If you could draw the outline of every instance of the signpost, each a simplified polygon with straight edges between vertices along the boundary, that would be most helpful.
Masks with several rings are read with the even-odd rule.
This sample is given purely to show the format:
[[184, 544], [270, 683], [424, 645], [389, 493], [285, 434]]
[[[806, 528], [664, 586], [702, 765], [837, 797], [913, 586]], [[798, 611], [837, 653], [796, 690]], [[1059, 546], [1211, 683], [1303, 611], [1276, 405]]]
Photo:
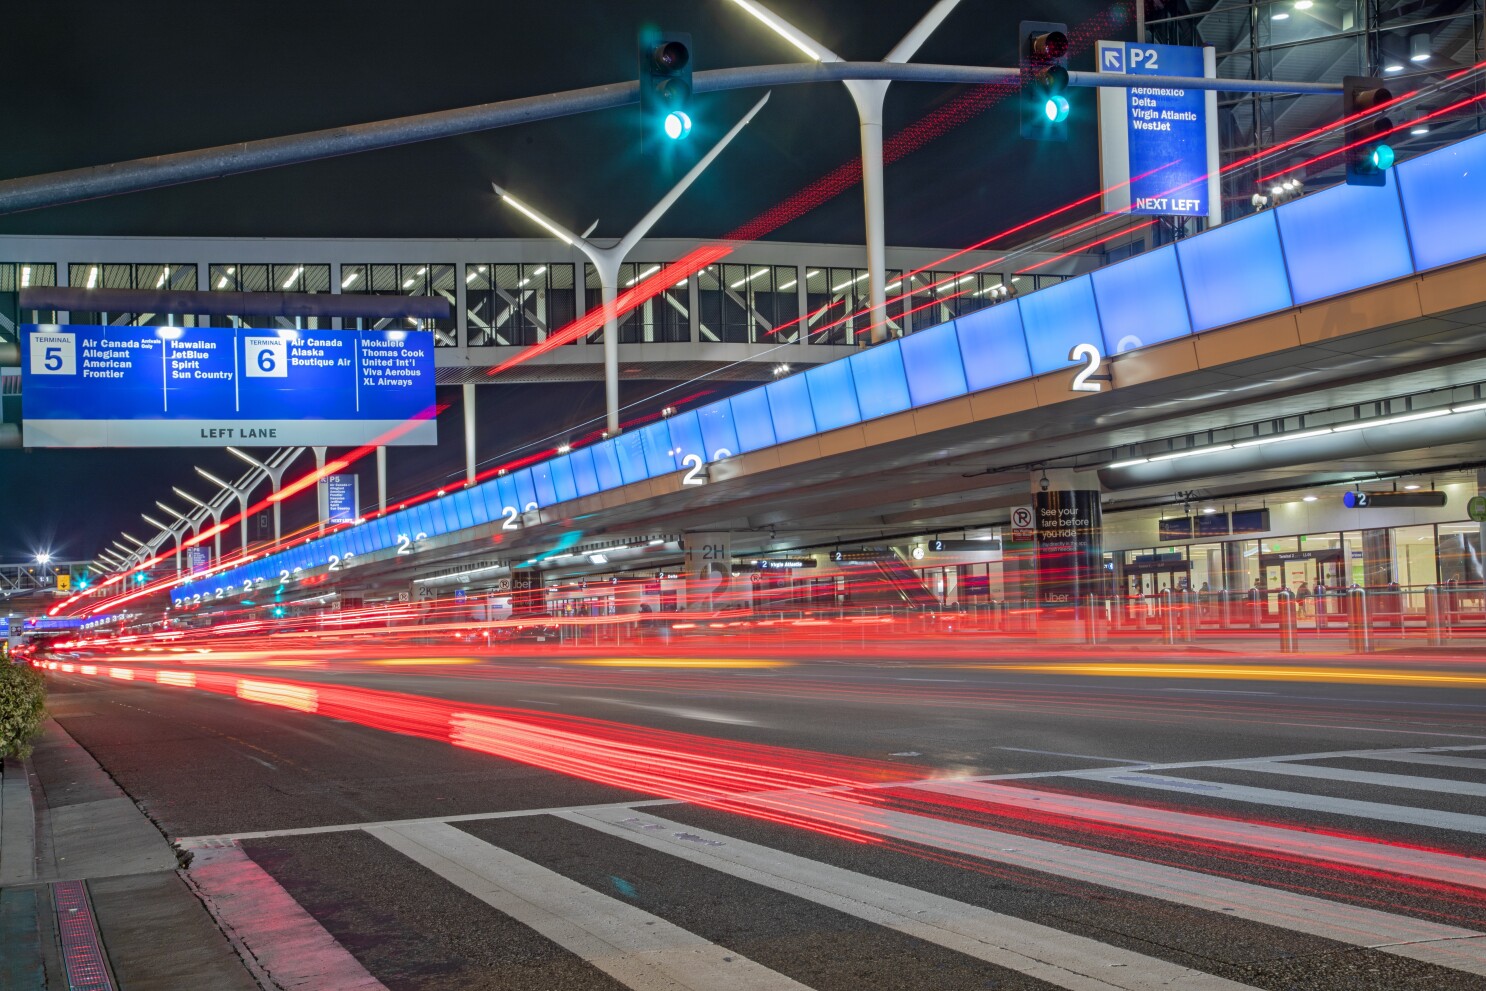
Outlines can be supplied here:
[[186, 561], [188, 573], [194, 575], [207, 571], [211, 566], [211, 548], [203, 543], [186, 548]]
[[[1222, 218], [1215, 92], [1155, 87], [1100, 87], [1099, 96], [1101, 159], [1105, 211], [1168, 216], [1201, 216], [1218, 225]], [[1213, 48], [1102, 41], [1097, 43], [1098, 71], [1113, 74], [1215, 78], [1217, 70]]]
[[22, 406], [24, 441], [28, 447], [342, 446], [435, 444], [433, 335], [420, 331], [351, 331], [59, 325], [23, 325]]
[[1010, 519], [1012, 533], [1010, 538], [1011, 542], [1027, 542], [1033, 540], [1035, 536], [1035, 515], [1032, 506], [1020, 506], [1012, 509]]
[[321, 519], [328, 525], [354, 523], [359, 516], [359, 491], [358, 476], [353, 473], [328, 475], [320, 480]]

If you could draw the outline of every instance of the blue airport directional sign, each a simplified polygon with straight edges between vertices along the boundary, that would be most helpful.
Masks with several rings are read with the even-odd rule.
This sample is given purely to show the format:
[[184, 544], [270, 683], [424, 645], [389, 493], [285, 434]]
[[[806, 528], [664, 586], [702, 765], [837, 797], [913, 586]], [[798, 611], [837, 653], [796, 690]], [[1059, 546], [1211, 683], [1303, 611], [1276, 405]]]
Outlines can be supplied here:
[[433, 334], [423, 331], [357, 331], [59, 325], [23, 325], [22, 412], [25, 444], [30, 447], [324, 446], [435, 444]]
[[[1126, 208], [1137, 214], [1181, 216], [1207, 216], [1210, 211], [1209, 173], [1217, 166], [1211, 157], [1215, 146], [1209, 140], [1208, 99], [1205, 91], [1177, 88], [1133, 86], [1127, 89], [1104, 88], [1100, 91], [1105, 209], [1112, 212]], [[1134, 75], [1204, 77], [1204, 49], [1197, 47], [1102, 41], [1098, 43], [1099, 71]]]
[[353, 524], [359, 515], [357, 476], [353, 473], [330, 474], [319, 482], [324, 488], [324, 501], [323, 519], [326, 524]]

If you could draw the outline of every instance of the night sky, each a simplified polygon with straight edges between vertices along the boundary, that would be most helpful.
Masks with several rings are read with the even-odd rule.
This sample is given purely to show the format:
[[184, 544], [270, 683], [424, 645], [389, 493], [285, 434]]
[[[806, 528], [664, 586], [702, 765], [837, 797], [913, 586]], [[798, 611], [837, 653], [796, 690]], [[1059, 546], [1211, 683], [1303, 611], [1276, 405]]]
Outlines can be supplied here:
[[[631, 79], [637, 70], [634, 38], [644, 24], [691, 32], [696, 69], [798, 61], [798, 52], [727, 0], [549, 0], [540, 4], [334, 2], [216, 6], [171, 0], [122, 4], [34, 4], [6, 12], [10, 39], [0, 86], [0, 177], [9, 178]], [[628, 108], [0, 218], [0, 232], [117, 235], [526, 237], [533, 231], [489, 193], [494, 178], [579, 230], [600, 217], [595, 237], [618, 236], [758, 97], [747, 91], [696, 98], [690, 147], [672, 162], [643, 157], [638, 151], [638, 110]], [[1065, 146], [1020, 141], [1015, 99], [951, 86], [894, 84], [886, 106], [888, 139], [907, 128], [913, 148], [886, 170], [888, 241], [893, 244], [958, 248], [1097, 189], [1092, 91], [1074, 91], [1074, 139]], [[184, 508], [169, 486], [207, 495], [191, 464], [237, 477], [236, 460], [223, 451], [0, 451], [0, 562], [49, 546], [57, 555], [89, 557], [122, 529], [148, 537], [139, 515], [161, 499]], [[779, 89], [761, 115], [653, 231], [656, 236], [724, 236], [857, 156], [857, 124], [845, 88], [835, 84]], [[1066, 20], [1072, 27], [1075, 69], [1093, 68], [1088, 38], [1129, 36], [1128, 5], [1072, 0], [965, 0], [915, 57], [918, 62], [1014, 65], [1019, 18]], [[879, 59], [932, 5], [931, 0], [771, 0], [770, 6], [847, 59]], [[482, 388], [482, 456], [493, 457], [602, 413], [601, 386]], [[784, 240], [861, 243], [861, 186], [837, 183], [808, 212], [764, 235]], [[462, 471], [461, 431], [456, 409], [441, 424], [439, 448], [393, 451], [394, 490], [419, 491]], [[639, 382], [623, 396], [629, 402], [656, 390]], [[374, 492], [368, 464], [362, 503]]]

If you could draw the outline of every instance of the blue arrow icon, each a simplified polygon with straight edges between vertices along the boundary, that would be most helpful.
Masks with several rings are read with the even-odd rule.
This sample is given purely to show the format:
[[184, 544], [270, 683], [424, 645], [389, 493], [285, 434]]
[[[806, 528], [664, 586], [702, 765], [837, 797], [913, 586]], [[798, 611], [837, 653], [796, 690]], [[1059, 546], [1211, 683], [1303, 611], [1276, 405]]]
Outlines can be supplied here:
[[1110, 72], [1124, 72], [1124, 50], [1119, 48], [1105, 48], [1103, 52], [1102, 70]]

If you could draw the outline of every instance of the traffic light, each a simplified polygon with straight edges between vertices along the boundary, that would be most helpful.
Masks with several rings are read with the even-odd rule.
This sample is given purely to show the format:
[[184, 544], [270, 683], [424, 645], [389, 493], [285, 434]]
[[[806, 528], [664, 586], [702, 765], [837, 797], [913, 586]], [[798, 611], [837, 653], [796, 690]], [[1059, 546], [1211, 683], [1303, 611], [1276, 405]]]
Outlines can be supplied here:
[[144, 571], [139, 571], [134, 574], [134, 582], [137, 584], [142, 585], [146, 583], [149, 579], [148, 573]]
[[1021, 21], [1019, 31], [1020, 42], [1019, 49], [1021, 120], [1021, 134], [1023, 138], [1046, 141], [1066, 141], [1069, 106], [1066, 94], [1068, 83], [1067, 60], [1068, 44], [1066, 23]]
[[1393, 127], [1391, 120], [1379, 108], [1392, 100], [1392, 95], [1379, 78], [1346, 76], [1344, 80], [1344, 143], [1346, 159], [1346, 183], [1350, 185], [1385, 186], [1387, 170], [1394, 164], [1394, 151], [1386, 140]]
[[641, 33], [639, 45], [639, 73], [642, 126], [642, 149], [651, 147], [661, 139], [676, 141], [684, 139], [691, 133], [692, 121], [688, 109], [692, 88], [691, 36], [686, 33], [664, 33], [648, 31]]

